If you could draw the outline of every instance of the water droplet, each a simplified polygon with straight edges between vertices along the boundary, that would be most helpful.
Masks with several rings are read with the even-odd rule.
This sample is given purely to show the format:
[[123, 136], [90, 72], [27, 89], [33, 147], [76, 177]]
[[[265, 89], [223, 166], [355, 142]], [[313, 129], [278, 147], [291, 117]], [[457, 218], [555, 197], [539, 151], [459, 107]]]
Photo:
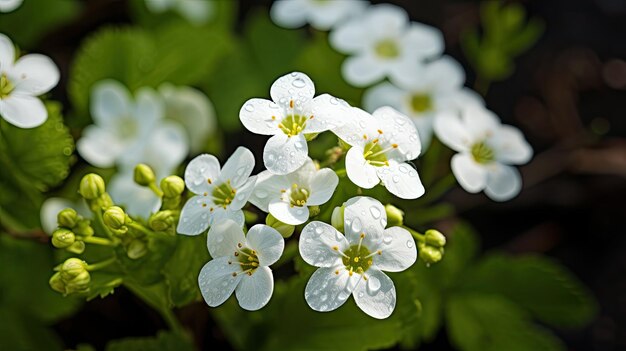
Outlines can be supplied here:
[[324, 232], [324, 228], [322, 226], [318, 226], [315, 228], [315, 232], [319, 235], [320, 235]]
[[392, 241], [392, 237], [388, 235], [385, 235], [383, 238], [383, 242], [386, 244], [390, 244]]
[[268, 194], [265, 190], [259, 189], [257, 191], [256, 189], [255, 196], [258, 198], [263, 199], [267, 197], [268, 195]]
[[392, 177], [392, 181], [395, 183], [398, 183], [400, 180], [399, 176], [395, 175]]
[[303, 88], [307, 85], [306, 84], [302, 78], [297, 78], [292, 81], [292, 85], [298, 89]]
[[381, 288], [381, 284], [380, 280], [376, 277], [374, 276], [370, 276], [367, 282], [368, 282], [367, 285], [368, 293], [372, 295], [376, 294], [380, 289]]
[[219, 235], [218, 236], [216, 239], [217, 242], [219, 243], [223, 242], [224, 239], [223, 236]]
[[356, 233], [360, 232], [362, 228], [362, 224], [360, 219], [357, 217], [356, 219], [355, 217], [352, 223], [351, 228], [354, 233]]
[[341, 241], [344, 237], [344, 236], [341, 232], [337, 231], [336, 232], [336, 239], [337, 241]]
[[330, 98], [329, 102], [334, 105], [338, 105], [339, 104], [339, 100], [335, 97], [331, 97], [331, 100]]
[[409, 170], [410, 170], [408, 166], [404, 165], [400, 165], [399, 168], [400, 172], [405, 173], [405, 174], [409, 172]]
[[321, 302], [322, 301], [326, 301], [328, 297], [328, 294], [327, 293], [323, 293], [320, 297]]
[[249, 103], [245, 105], [244, 109], [249, 112], [254, 112], [255, 109], [253, 105]]
[[341, 291], [337, 297], [340, 300], [345, 300], [349, 297], [349, 293], [348, 293], [344, 290], [342, 291]]
[[414, 244], [414, 242], [411, 238], [411, 240], [407, 240], [406, 245], [409, 248], [413, 248]]
[[363, 298], [364, 296], [363, 290], [362, 292], [361, 290], [358, 294], [359, 299], [360, 298]]
[[371, 206], [370, 208], [370, 212], [374, 219], [379, 219], [381, 215], [381, 212], [379, 208], [375, 206]]

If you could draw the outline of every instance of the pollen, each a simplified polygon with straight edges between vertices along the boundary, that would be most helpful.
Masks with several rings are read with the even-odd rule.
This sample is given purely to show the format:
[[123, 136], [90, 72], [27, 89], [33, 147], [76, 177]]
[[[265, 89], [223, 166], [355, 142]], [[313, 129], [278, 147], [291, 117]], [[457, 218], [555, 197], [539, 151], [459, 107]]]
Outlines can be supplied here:
[[204, 191], [203, 196], [208, 196], [208, 194], [209, 193], [205, 192]]
[[241, 248], [243, 247], [242, 243], [238, 243], [237, 245], [240, 249]]
[[207, 204], [206, 203], [202, 203], [202, 207], [207, 207]]
[[236, 277], [237, 275], [236, 271], [235, 273], [234, 271], [232, 274], [233, 277]]
[[314, 117], [314, 115], [312, 115], [308, 118], [311, 119], [315, 118]]
[[398, 144], [392, 144], [393, 149], [394, 148], [398, 148]]
[[334, 246], [331, 248], [335, 251], [339, 251], [337, 250], [339, 249], [338, 246]]
[[361, 233], [360, 236], [361, 240], [362, 239], [365, 237], [365, 233]]
[[367, 139], [368, 138], [367, 135], [364, 134], [363, 137], [363, 139]]
[[383, 131], [379, 129], [377, 130], [379, 134], [383, 134]]
[[294, 101], [292, 100], [290, 100], [290, 108], [292, 108], [293, 110], [294, 106]]
[[208, 184], [212, 184], [212, 180], [209, 178], [207, 178], [207, 180]]
[[272, 120], [276, 120], [276, 116], [271, 116]]
[[339, 270], [336, 270], [335, 273], [337, 275], [339, 275]]
[[382, 255], [382, 250], [378, 250], [377, 253], [378, 255]]

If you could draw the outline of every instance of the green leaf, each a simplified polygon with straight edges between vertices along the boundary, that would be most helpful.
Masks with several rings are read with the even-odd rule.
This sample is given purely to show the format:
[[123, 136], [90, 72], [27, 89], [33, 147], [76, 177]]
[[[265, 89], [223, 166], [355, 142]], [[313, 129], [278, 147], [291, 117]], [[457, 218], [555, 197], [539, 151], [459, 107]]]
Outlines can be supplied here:
[[206, 245], [206, 235], [201, 235], [197, 236], [177, 236], [177, 247], [173, 254], [162, 270], [165, 277], [169, 291], [170, 298], [174, 305], [178, 307], [183, 306], [192, 302], [200, 296], [197, 279], [201, 268], [210, 258]]
[[106, 347], [106, 351], [192, 351], [196, 349], [189, 338], [170, 332], [162, 332], [164, 331], [158, 333], [156, 337], [146, 337], [128, 338], [109, 342]]
[[161, 282], [164, 278], [162, 271], [165, 266], [172, 255], [176, 247], [176, 237], [171, 236], [164, 234], [153, 237], [149, 239], [148, 244], [149, 254], [137, 259], [132, 259], [127, 256], [126, 252], [121, 246], [116, 248], [116, 253], [123, 272], [132, 277], [135, 282], [141, 285], [151, 285]]
[[446, 305], [446, 312], [447, 328], [452, 344], [460, 350], [469, 351], [494, 351], [498, 350], [519, 351], [534, 351], [541, 350], [550, 351], [565, 350], [564, 345], [550, 333], [531, 324], [529, 318], [519, 307], [505, 299], [496, 295], [470, 294], [456, 294], [451, 296]]
[[63, 350], [62, 344], [60, 338], [50, 329], [39, 322], [35, 322], [19, 311], [5, 306], [0, 306], [0, 314], [5, 322], [0, 323], [0, 349], [5, 350], [44, 350], [59, 351]]
[[572, 274], [559, 264], [547, 258], [537, 256], [515, 257], [508, 257], [497, 253], [486, 257], [476, 266], [468, 271], [460, 288], [466, 291], [500, 294], [531, 313], [535, 318], [549, 325], [565, 328], [581, 327], [589, 323], [595, 315], [597, 308], [595, 300], [589, 291]]

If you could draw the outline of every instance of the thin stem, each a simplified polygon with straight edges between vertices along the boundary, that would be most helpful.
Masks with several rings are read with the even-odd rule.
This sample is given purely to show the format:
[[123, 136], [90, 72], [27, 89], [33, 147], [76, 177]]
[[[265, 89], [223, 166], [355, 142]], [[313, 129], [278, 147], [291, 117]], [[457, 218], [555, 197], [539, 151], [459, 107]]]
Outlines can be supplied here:
[[86, 243], [94, 244], [98, 245], [107, 246], [113, 246], [113, 247], [118, 245], [118, 243], [105, 238], [98, 237], [92, 236], [84, 236], [80, 238], [80, 240]]
[[401, 227], [409, 231], [414, 238], [419, 242], [422, 243], [425, 241], [425, 237], [424, 234], [422, 234], [411, 228], [406, 226], [403, 226]]
[[163, 193], [156, 184], [156, 182], [153, 182], [148, 185], [148, 187], [159, 197], [163, 197]]
[[108, 259], [97, 263], [91, 264], [90, 263], [87, 267], [87, 270], [92, 271], [98, 270], [106, 267], [116, 262], [117, 258], [114, 256]]
[[152, 236], [154, 233], [140, 224], [136, 222], [132, 222], [125, 224], [129, 227], [137, 230], [149, 236]]

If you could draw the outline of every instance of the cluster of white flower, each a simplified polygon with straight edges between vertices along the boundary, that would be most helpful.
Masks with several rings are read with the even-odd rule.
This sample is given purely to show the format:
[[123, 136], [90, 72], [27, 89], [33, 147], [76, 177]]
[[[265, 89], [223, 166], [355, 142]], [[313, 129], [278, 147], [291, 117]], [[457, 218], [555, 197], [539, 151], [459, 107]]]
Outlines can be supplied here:
[[[467, 191], [473, 193], [485, 190], [485, 194], [495, 201], [504, 201], [516, 196], [521, 188], [521, 181], [518, 171], [507, 164], [519, 165], [528, 162], [532, 155], [532, 150], [519, 131], [511, 126], [500, 126], [496, 116], [487, 110], [481, 97], [473, 91], [465, 87], [465, 73], [459, 63], [449, 56], [442, 55], [445, 45], [440, 31], [427, 25], [410, 21], [405, 9], [387, 4], [365, 6], [367, 1], [354, 1], [332, 0], [320, 2], [313, 0], [285, 0], [275, 2], [271, 12], [274, 22], [284, 27], [291, 28], [303, 25], [308, 22], [314, 27], [321, 30], [330, 30], [330, 43], [336, 50], [349, 56], [343, 63], [342, 74], [347, 82], [358, 87], [366, 87], [378, 83], [364, 92], [363, 107], [371, 112], [388, 105], [411, 118], [420, 136], [422, 151], [426, 150], [431, 142], [433, 133], [448, 146], [462, 154], [454, 157], [451, 164], [452, 170], [460, 185]], [[378, 181], [376, 173], [387, 187], [397, 195], [386, 181], [394, 176], [371, 168], [358, 174], [361, 179], [351, 178], [356, 184], [366, 188], [374, 186]], [[403, 177], [414, 184], [415, 180], [406, 177], [407, 172], [396, 172], [395, 176]], [[465, 127], [464, 131], [451, 132], [460, 123]], [[368, 144], [367, 139], [358, 142], [362, 147]], [[356, 155], [348, 159], [359, 162]], [[398, 169], [411, 170], [399, 164]], [[415, 192], [424, 191], [413, 187]]]
[[6, 13], [11, 12], [15, 10], [19, 7], [20, 7], [24, 0], [0, 0], [0, 12], [4, 12]]
[[148, 10], [155, 13], [161, 13], [172, 10], [177, 12], [188, 21], [196, 25], [201, 25], [206, 23], [210, 18], [213, 13], [215, 5], [213, 1], [207, 0], [145, 0], [145, 4]]

